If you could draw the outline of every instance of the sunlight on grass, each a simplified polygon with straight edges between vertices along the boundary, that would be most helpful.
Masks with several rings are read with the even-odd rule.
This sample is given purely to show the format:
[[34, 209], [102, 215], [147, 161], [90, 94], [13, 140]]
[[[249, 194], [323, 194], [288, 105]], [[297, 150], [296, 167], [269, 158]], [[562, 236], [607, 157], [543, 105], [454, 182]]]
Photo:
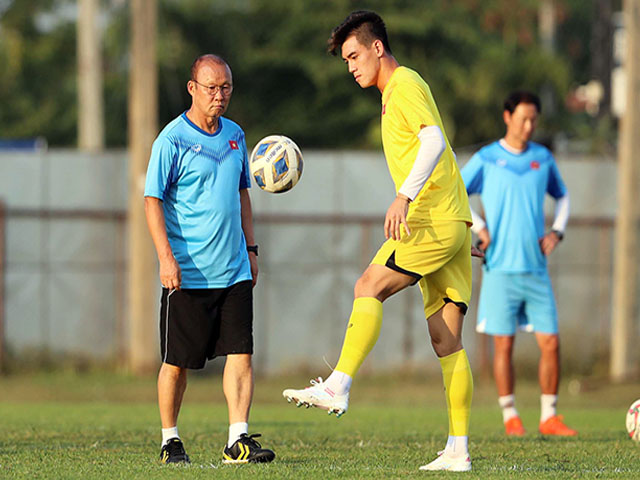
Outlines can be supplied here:
[[[283, 387], [304, 385], [306, 377], [258, 379], [249, 431], [263, 433], [262, 444], [276, 451], [277, 457], [273, 464], [236, 467], [221, 464], [221, 451], [227, 436], [226, 410], [218, 377], [195, 377], [189, 386], [180, 419], [180, 431], [193, 463], [188, 467], [162, 466], [157, 461], [160, 440], [154, 378], [135, 378], [109, 374], [73, 375], [69, 374], [0, 378], [0, 416], [3, 425], [0, 440], [0, 478], [93, 478], [97, 479], [162, 478], [244, 478], [287, 479], [439, 477], [416, 470], [418, 466], [430, 461], [446, 442], [447, 422], [440, 380], [417, 377], [365, 377], [354, 386], [350, 411], [340, 420], [316, 409], [297, 409], [279, 396]], [[519, 385], [523, 421], [528, 432], [524, 438], [505, 438], [492, 384], [478, 384], [472, 414], [470, 445], [474, 470], [464, 478], [640, 478], [640, 446], [626, 438], [624, 415], [626, 406], [639, 395], [636, 386], [606, 386], [575, 396], [561, 391], [561, 410], [569, 424], [581, 431], [577, 439], [545, 438], [537, 434], [538, 396], [536, 384]]]

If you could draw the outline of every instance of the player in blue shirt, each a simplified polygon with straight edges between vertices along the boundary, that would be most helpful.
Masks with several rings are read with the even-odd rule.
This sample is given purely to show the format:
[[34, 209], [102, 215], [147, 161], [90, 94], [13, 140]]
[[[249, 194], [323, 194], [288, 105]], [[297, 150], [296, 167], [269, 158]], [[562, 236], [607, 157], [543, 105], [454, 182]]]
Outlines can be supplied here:
[[223, 463], [270, 462], [276, 455], [263, 447], [248, 432], [248, 419], [253, 390], [253, 380], [251, 358], [253, 351], [253, 305], [252, 289], [258, 279], [257, 246], [254, 241], [251, 204], [248, 190], [250, 182], [244, 132], [236, 123], [222, 116], [227, 109], [233, 89], [231, 69], [224, 60], [214, 55], [202, 55], [193, 62], [187, 88], [192, 98], [191, 108], [165, 126], [153, 144], [145, 185], [145, 209], [148, 225], [158, 255], [162, 288], [160, 323], [162, 364], [158, 379], [158, 396], [163, 438], [160, 458], [163, 463], [190, 463], [178, 433], [177, 420], [187, 382], [187, 369], [202, 369], [208, 359], [226, 355], [223, 377], [223, 388], [229, 411], [229, 438], [223, 452]]
[[[474, 232], [478, 235], [480, 248], [486, 251], [478, 314], [477, 331], [492, 335], [494, 340], [493, 369], [507, 435], [523, 435], [525, 431], [515, 406], [514, 386], [515, 380], [512, 357], [516, 328], [534, 332], [541, 352], [539, 367], [539, 380], [542, 393], [539, 433], [550, 435], [577, 435], [576, 431], [566, 426], [556, 412], [559, 377], [559, 343], [556, 305], [547, 268], [547, 257], [562, 239], [569, 213], [569, 195], [550, 151], [543, 146], [530, 141], [540, 112], [540, 100], [530, 92], [514, 92], [505, 100], [503, 116], [506, 127], [505, 137], [479, 150], [461, 171], [469, 195], [480, 194], [486, 219], [472, 211]], [[545, 234], [543, 203], [546, 193], [556, 199], [556, 214], [551, 230]]]

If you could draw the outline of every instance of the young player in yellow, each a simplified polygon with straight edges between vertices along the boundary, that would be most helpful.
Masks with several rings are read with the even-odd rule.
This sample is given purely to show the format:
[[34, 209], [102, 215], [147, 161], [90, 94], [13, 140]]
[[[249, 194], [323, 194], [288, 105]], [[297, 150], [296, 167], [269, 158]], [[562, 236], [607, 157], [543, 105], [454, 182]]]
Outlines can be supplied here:
[[385, 215], [384, 228], [386, 240], [355, 286], [355, 298], [342, 349], [336, 368], [326, 380], [312, 380], [312, 386], [302, 390], [288, 389], [282, 393], [289, 401], [321, 408], [339, 416], [346, 412], [352, 379], [378, 339], [382, 321], [383, 301], [404, 288], [419, 283], [424, 298], [424, 310], [432, 345], [441, 363], [449, 420], [449, 437], [444, 451], [432, 462], [419, 468], [425, 470], [469, 471], [471, 467], [468, 446], [469, 417], [473, 387], [471, 370], [461, 339], [463, 320], [471, 296], [471, 218], [466, 191], [430, 89], [418, 73], [400, 65], [392, 55], [383, 21], [375, 12], [358, 11], [351, 14], [333, 32], [329, 42], [329, 51], [334, 54], [340, 50], [349, 71], [362, 88], [376, 86], [382, 94], [382, 136], [384, 152], [398, 194]]

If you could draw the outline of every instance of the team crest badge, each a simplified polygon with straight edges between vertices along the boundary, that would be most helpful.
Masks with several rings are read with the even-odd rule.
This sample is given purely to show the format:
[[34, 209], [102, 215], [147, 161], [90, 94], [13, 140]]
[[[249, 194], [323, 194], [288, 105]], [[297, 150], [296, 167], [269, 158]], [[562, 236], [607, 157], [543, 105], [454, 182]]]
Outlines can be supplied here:
[[531, 169], [534, 170], [538, 170], [540, 167], [540, 165], [538, 161], [532, 161], [530, 164]]
[[202, 149], [202, 145], [200, 144], [194, 144], [191, 148], [192, 151], [196, 153], [199, 153]]
[[233, 150], [237, 150], [239, 149], [237, 141], [231, 140], [230, 139], [229, 144], [231, 149]]

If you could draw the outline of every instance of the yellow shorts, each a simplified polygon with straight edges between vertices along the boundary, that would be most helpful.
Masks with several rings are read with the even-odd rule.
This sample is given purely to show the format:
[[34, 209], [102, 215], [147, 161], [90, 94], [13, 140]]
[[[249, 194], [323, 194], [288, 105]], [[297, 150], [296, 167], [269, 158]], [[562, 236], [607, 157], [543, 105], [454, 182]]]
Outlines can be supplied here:
[[381, 246], [371, 263], [387, 267], [415, 278], [423, 294], [425, 315], [428, 319], [448, 302], [456, 303], [465, 313], [470, 301], [472, 272], [471, 261], [471, 233], [468, 224], [463, 221], [441, 221], [422, 227], [410, 226], [412, 235], [408, 236], [404, 233], [400, 240], [389, 239]]

